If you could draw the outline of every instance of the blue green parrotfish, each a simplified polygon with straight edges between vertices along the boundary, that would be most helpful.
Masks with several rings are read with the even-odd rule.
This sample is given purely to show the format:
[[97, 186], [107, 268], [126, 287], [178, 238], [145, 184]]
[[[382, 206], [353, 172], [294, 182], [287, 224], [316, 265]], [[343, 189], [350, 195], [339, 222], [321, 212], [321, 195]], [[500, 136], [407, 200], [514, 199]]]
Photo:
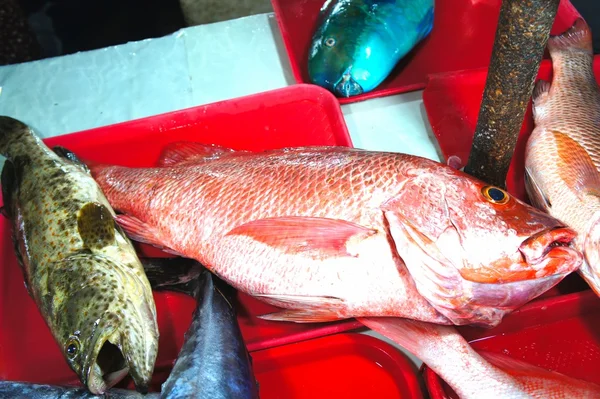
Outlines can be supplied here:
[[434, 0], [327, 0], [321, 9], [320, 17], [312, 41], [308, 56], [308, 69], [310, 81], [331, 91], [339, 97], [350, 97], [371, 91], [384, 81], [401, 59], [432, 31], [434, 16]]

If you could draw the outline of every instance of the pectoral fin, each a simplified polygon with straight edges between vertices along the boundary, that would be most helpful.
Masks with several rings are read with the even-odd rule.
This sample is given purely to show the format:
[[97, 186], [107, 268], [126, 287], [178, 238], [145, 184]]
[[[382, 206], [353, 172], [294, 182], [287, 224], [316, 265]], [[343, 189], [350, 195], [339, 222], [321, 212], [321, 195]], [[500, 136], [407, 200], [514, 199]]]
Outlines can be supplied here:
[[343, 319], [339, 314], [344, 305], [344, 301], [338, 298], [332, 297], [309, 296], [266, 294], [254, 295], [258, 299], [266, 299], [270, 303], [276, 306], [293, 306], [299, 309], [288, 309], [273, 313], [259, 316], [260, 319], [275, 321], [284, 321], [300, 323], [312, 323], [333, 321]]
[[167, 253], [179, 256], [186, 257], [166, 246], [160, 236], [159, 232], [153, 227], [132, 216], [126, 215], [117, 215], [115, 218], [120, 227], [124, 230], [128, 237], [135, 241], [145, 243], [154, 246]]
[[589, 154], [579, 143], [567, 135], [557, 131], [552, 132], [559, 157], [558, 171], [563, 180], [576, 194], [582, 198], [586, 195], [600, 196], [600, 174]]
[[357, 256], [352, 247], [365, 238], [377, 233], [376, 230], [345, 221], [333, 219], [308, 217], [281, 217], [256, 220], [237, 227], [227, 233], [228, 236], [237, 235], [246, 236], [270, 246], [275, 247], [286, 253], [293, 253], [310, 252], [332, 256]]
[[108, 208], [101, 204], [95, 202], [91, 202], [84, 205], [80, 210], [77, 217], [78, 229], [81, 238], [85, 246], [90, 249], [100, 249], [112, 244], [115, 239], [115, 229], [114, 220], [112, 215]]

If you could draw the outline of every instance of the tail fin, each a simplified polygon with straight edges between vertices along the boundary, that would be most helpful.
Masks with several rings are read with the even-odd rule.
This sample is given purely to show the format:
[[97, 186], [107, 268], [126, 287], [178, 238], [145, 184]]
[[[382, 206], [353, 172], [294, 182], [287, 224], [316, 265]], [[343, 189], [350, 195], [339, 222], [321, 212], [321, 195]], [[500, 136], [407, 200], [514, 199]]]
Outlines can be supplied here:
[[12, 159], [21, 154], [26, 154], [33, 144], [39, 140], [30, 127], [18, 120], [7, 116], [0, 116], [0, 154], [10, 159]]
[[592, 38], [591, 30], [583, 18], [578, 18], [574, 23], [572, 27], [560, 35], [550, 37], [548, 41], [548, 48], [551, 53], [572, 50], [583, 50], [591, 54], [593, 53]]
[[[452, 327], [412, 320], [408, 319], [385, 317], [370, 317], [357, 319], [363, 324], [372, 330], [377, 332], [393, 341], [407, 350], [427, 364], [436, 360], [433, 358], [438, 352], [435, 348], [439, 346], [444, 346], [445, 344], [442, 338], [448, 335], [455, 334], [459, 337], [462, 338]], [[465, 345], [468, 346], [467, 342], [463, 340]]]
[[[498, 392], [512, 393], [516, 397], [522, 397], [515, 388], [515, 382], [508, 374], [493, 366], [482, 358], [453, 327], [427, 323], [408, 319], [390, 318], [360, 318], [359, 321], [368, 327], [397, 343], [415, 355], [452, 387], [459, 397], [498, 397]], [[473, 381], [479, 382], [474, 385]]]

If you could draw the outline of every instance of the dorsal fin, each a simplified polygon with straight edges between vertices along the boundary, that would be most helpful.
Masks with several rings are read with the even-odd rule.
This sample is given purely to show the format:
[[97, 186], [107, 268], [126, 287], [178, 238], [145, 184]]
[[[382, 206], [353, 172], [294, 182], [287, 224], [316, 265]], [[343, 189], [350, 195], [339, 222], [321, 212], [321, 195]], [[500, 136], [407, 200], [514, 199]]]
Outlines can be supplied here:
[[206, 162], [221, 158], [228, 155], [234, 154], [237, 152], [232, 149], [216, 145], [209, 145], [196, 142], [181, 141], [169, 144], [165, 146], [159, 158], [158, 166], [165, 167], [191, 163], [199, 163]]
[[115, 240], [115, 223], [112, 214], [106, 206], [95, 202], [91, 202], [86, 204], [81, 208], [77, 217], [78, 229], [81, 238], [85, 246], [90, 249], [100, 249], [112, 244]]

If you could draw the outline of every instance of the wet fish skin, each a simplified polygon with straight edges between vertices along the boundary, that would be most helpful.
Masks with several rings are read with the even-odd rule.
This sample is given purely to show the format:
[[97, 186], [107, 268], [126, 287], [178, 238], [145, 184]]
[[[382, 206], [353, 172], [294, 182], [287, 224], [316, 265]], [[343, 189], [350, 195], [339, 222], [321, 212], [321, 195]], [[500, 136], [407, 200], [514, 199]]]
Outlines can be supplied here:
[[35, 302], [69, 365], [78, 375], [83, 384], [93, 393], [102, 393], [130, 373], [139, 391], [146, 391], [152, 374], [157, 353], [158, 331], [155, 306], [150, 286], [132, 245], [120, 227], [114, 223], [114, 211], [84, 165], [68, 150], [60, 147], [50, 150], [26, 124], [4, 115], [0, 120], [0, 153], [7, 157], [2, 173], [2, 187], [4, 202], [4, 214], [11, 220], [14, 249], [23, 273], [28, 292]]
[[[382, 316], [406, 317], [445, 324], [469, 324], [496, 325], [507, 313], [550, 288], [581, 264], [581, 254], [567, 247], [576, 234], [555, 219], [459, 171], [430, 160], [404, 154], [365, 151], [340, 147], [315, 147], [280, 149], [256, 153], [227, 151], [198, 143], [175, 143], [165, 148], [159, 168], [132, 168], [91, 164], [92, 173], [113, 207], [123, 213], [116, 219], [132, 238], [199, 261], [219, 277], [237, 289], [286, 310], [262, 318], [298, 322], [321, 322], [355, 317]], [[499, 202], [490, 198], [490, 194], [503, 196]], [[179, 165], [167, 160], [179, 159]]]
[[557, 399], [572, 398], [591, 399], [600, 397], [600, 386], [586, 381], [580, 380], [535, 366], [526, 362], [497, 353], [487, 352], [476, 352], [454, 327], [438, 325], [405, 319], [385, 318], [364, 318], [359, 321], [403, 347], [421, 360], [445, 381], [458, 395], [461, 399]]
[[311, 42], [308, 58], [308, 71], [311, 82], [326, 88], [341, 97], [349, 97], [371, 91], [383, 82], [400, 60], [406, 56], [419, 42], [429, 35], [433, 26], [434, 0], [327, 0], [323, 6]]
[[0, 381], [0, 397], [7, 399], [87, 399], [102, 398], [125, 399], [156, 399], [161, 396], [157, 393], [142, 394], [135, 391], [114, 388], [109, 390], [104, 395], [96, 395], [83, 388], [67, 387], [43, 384], [34, 384], [22, 382]]
[[532, 203], [564, 222], [578, 232], [578, 237], [573, 244], [584, 254], [584, 262], [579, 272], [595, 292], [600, 295], [600, 127], [600, 91], [593, 72], [593, 57], [591, 31], [583, 19], [578, 19], [571, 28], [563, 34], [549, 39], [548, 44], [554, 70], [552, 83], [538, 80], [533, 97], [533, 108], [535, 127], [527, 143], [525, 156], [526, 186], [528, 195]]
[[244, 342], [231, 301], [223, 292], [228, 288], [207, 270], [203, 271], [194, 282], [189, 294], [195, 297], [198, 302], [191, 324], [186, 333], [184, 343], [169, 377], [162, 387], [160, 395], [164, 398], [258, 399], [258, 385], [253, 374], [251, 360]]

